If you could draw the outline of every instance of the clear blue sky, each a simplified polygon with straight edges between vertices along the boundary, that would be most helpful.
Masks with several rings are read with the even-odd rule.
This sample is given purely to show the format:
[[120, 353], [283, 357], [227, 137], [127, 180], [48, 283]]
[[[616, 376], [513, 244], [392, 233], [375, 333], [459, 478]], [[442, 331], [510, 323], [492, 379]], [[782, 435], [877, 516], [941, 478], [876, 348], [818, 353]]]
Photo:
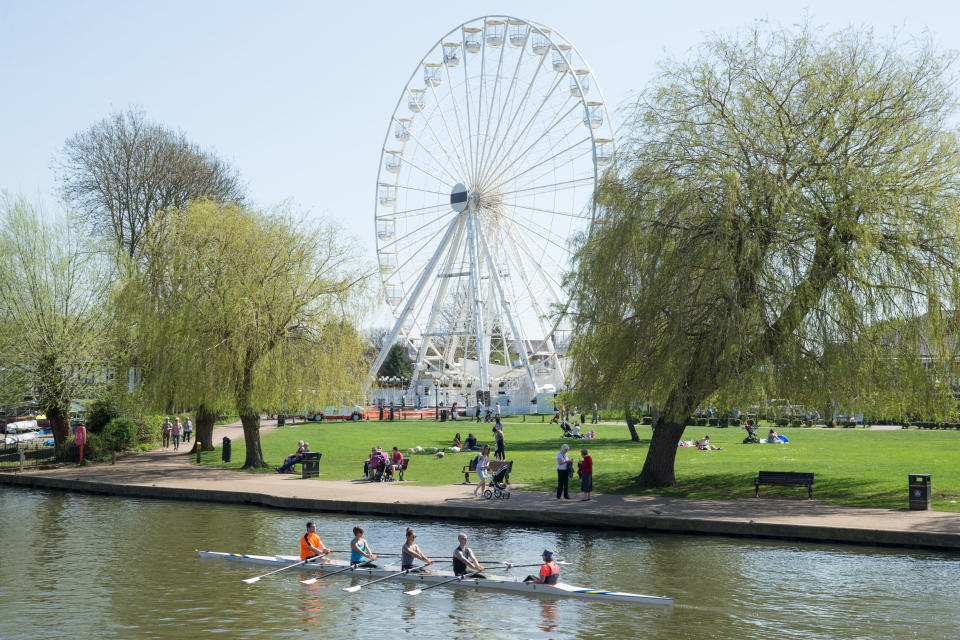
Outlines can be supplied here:
[[183, 131], [191, 140], [218, 153], [239, 169], [254, 201], [263, 207], [287, 200], [310, 214], [331, 217], [359, 239], [374, 264], [374, 201], [380, 149], [396, 101], [419, 60], [442, 35], [463, 22], [484, 14], [507, 14], [540, 22], [564, 34], [586, 56], [612, 108], [621, 105], [648, 83], [660, 58], [682, 56], [712, 31], [729, 32], [761, 18], [784, 24], [797, 23], [807, 11], [814, 22], [835, 30], [852, 24], [871, 26], [881, 35], [896, 30], [913, 36], [928, 28], [942, 49], [960, 49], [960, 3], [915, 1], [779, 3], [764, 1], [700, 2], [625, 1], [476, 3], [424, 1], [411, 2], [159, 2], [0, 0], [0, 189], [53, 203], [57, 184], [54, 165], [65, 139], [115, 110], [135, 105], [143, 108], [149, 118]]

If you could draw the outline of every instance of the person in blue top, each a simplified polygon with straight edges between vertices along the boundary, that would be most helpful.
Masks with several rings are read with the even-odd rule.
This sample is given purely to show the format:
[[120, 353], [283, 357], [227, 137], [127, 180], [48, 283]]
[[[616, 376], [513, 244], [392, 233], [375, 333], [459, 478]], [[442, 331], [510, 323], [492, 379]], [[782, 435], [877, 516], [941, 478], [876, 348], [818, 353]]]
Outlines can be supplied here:
[[375, 568], [378, 566], [372, 562], [378, 558], [370, 549], [366, 541], [363, 537], [364, 530], [360, 525], [353, 527], [354, 538], [350, 543], [351, 554], [350, 559], [351, 564], [362, 567]]

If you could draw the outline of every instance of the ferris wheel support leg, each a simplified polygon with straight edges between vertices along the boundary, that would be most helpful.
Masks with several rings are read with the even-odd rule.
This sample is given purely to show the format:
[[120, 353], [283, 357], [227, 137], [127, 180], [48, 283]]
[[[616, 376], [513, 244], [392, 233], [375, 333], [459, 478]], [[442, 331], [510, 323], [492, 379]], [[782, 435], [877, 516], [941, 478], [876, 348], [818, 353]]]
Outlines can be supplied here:
[[535, 376], [525, 348], [523, 344], [511, 306], [506, 297], [499, 274], [485, 236], [482, 229], [478, 229], [478, 234], [490, 271], [492, 281], [497, 291], [501, 306], [508, 321], [514, 338], [516, 347], [531, 383], [534, 393], [536, 393], [536, 385]]
[[481, 391], [487, 391], [489, 386], [487, 362], [488, 358], [480, 297], [479, 282], [480, 281], [476, 233], [478, 226], [475, 214], [471, 209], [467, 221], [467, 233], [469, 264], [475, 343], [477, 355], [479, 384]]
[[[412, 396], [420, 376], [420, 370], [427, 352], [433, 342], [432, 333], [436, 330], [437, 319], [441, 313], [443, 304], [446, 299], [450, 278], [443, 278], [432, 306], [430, 316], [428, 320], [426, 332], [429, 336], [422, 339], [418, 351], [408, 391]], [[456, 230], [452, 238], [445, 265], [445, 270], [448, 274], [453, 267], [464, 230], [464, 219], [459, 215], [456, 219], [457, 225]]]
[[459, 225], [460, 216], [456, 216], [450, 223], [439, 245], [427, 265], [398, 317], [392, 330], [385, 341], [381, 350], [367, 374], [365, 386], [369, 385], [382, 365], [395, 341], [400, 330], [424, 289], [427, 282], [432, 275], [440, 258], [451, 239], [453, 232]]

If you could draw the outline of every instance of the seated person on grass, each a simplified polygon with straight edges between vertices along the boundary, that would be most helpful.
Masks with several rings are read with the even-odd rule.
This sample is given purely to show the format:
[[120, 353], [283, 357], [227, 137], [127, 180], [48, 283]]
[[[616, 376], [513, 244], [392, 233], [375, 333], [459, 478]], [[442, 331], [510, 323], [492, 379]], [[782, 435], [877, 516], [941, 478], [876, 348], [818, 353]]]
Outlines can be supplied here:
[[701, 440], [697, 441], [696, 447], [700, 450], [719, 450], [720, 448], [710, 444], [709, 440], [709, 436], [705, 435]]
[[461, 438], [460, 433], [456, 433], [456, 434], [452, 442], [451, 446], [459, 449], [462, 448]]
[[469, 450], [480, 450], [481, 448], [478, 444], [476, 437], [470, 432], [465, 443], [464, 449]]

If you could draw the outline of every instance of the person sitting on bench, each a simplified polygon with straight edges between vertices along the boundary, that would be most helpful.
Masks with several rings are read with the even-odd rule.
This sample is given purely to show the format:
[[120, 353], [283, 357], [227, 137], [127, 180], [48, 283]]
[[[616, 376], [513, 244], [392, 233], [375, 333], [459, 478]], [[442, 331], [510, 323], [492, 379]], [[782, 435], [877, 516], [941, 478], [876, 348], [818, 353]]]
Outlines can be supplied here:
[[298, 442], [299, 446], [297, 452], [286, 457], [282, 465], [274, 469], [279, 473], [292, 473], [292, 467], [302, 461], [303, 453], [309, 451], [309, 445], [302, 440]]

